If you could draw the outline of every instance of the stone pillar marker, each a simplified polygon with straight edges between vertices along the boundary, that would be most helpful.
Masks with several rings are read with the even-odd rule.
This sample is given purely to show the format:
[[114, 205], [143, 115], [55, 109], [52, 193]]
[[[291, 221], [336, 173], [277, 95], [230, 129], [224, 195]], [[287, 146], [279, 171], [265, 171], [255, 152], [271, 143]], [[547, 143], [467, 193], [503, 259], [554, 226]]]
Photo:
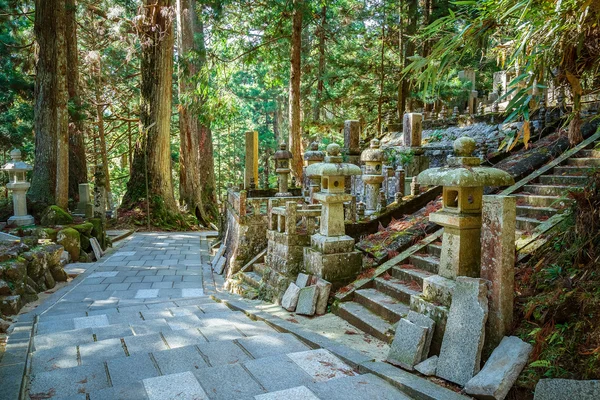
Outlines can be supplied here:
[[489, 300], [489, 314], [486, 329], [486, 343], [485, 348], [488, 354], [498, 345], [511, 328], [513, 319], [514, 284], [515, 248], [514, 236], [516, 221], [516, 198], [511, 196], [489, 195], [483, 197], [481, 244], [482, 253], [481, 262], [481, 278], [491, 282]]
[[308, 195], [308, 203], [314, 203], [315, 201], [313, 198], [314, 194], [320, 191], [320, 176], [309, 176], [306, 171], [307, 167], [313, 164], [319, 163], [323, 161], [325, 157], [325, 153], [318, 150], [318, 143], [313, 141], [310, 145], [309, 150], [305, 152], [304, 156], [305, 164], [304, 172], [306, 184], [308, 185], [307, 189]]
[[408, 113], [404, 114], [403, 123], [403, 143], [405, 147], [416, 148], [420, 148], [422, 143], [422, 127], [423, 115], [419, 113]]
[[358, 165], [359, 158], [360, 154], [360, 122], [357, 120], [346, 120], [344, 126], [344, 152], [348, 157], [348, 162], [353, 164]]
[[94, 190], [94, 218], [101, 218], [103, 225], [106, 220], [107, 201], [106, 196], [106, 189], [105, 185], [106, 183], [102, 165], [98, 165], [94, 174], [95, 181]]
[[26, 194], [31, 184], [26, 179], [27, 171], [31, 171], [33, 167], [20, 160], [22, 156], [20, 149], [13, 149], [10, 154], [12, 161], [3, 166], [1, 170], [8, 172], [9, 178], [6, 188], [12, 191], [13, 201], [13, 211], [14, 215], [8, 219], [7, 223], [19, 226], [34, 225], [34, 218], [27, 214], [27, 207]]
[[279, 190], [275, 195], [277, 197], [288, 197], [293, 196], [288, 191], [288, 180], [290, 172], [289, 161], [292, 157], [291, 151], [287, 150], [287, 145], [284, 141], [279, 145], [279, 149], [274, 155], [275, 162], [276, 166], [276, 172], [278, 176]]
[[245, 133], [245, 160], [244, 183], [244, 189], [249, 190], [252, 180], [256, 185], [259, 182], [258, 177], [258, 131], [249, 131]]
[[314, 198], [322, 203], [321, 216], [321, 223], [319, 232], [311, 236], [311, 246], [304, 248], [304, 269], [314, 275], [330, 282], [337, 288], [353, 280], [362, 267], [362, 257], [360, 252], [354, 251], [354, 239], [345, 234], [344, 215], [344, 202], [352, 201], [352, 196], [345, 193], [345, 180], [346, 176], [361, 175], [361, 170], [358, 166], [348, 163], [343, 163], [339, 145], [332, 143], [327, 148], [328, 155], [323, 163], [314, 164], [307, 167], [307, 174], [321, 177], [321, 192], [314, 194]]
[[90, 183], [82, 183], [78, 185], [79, 199], [76, 210], [76, 214], [84, 216], [87, 218], [93, 217], [93, 203], [91, 198]]
[[370, 143], [370, 147], [362, 152], [361, 160], [365, 165], [365, 170], [362, 179], [364, 183], [364, 197], [366, 205], [366, 211], [367, 215], [374, 213], [377, 209], [379, 194], [384, 177], [382, 173], [383, 159], [383, 152], [380, 148], [380, 141], [374, 138]]
[[476, 143], [472, 138], [460, 137], [454, 143], [455, 157], [448, 157], [448, 167], [434, 168], [425, 171], [418, 175], [417, 180], [420, 185], [428, 185], [443, 186], [443, 209], [429, 215], [430, 221], [444, 226], [439, 270], [438, 274], [445, 278], [453, 279], [459, 276], [480, 277], [481, 249], [480, 245], [482, 204], [483, 190], [484, 186], [507, 186], [514, 184], [514, 180], [507, 172], [493, 168], [480, 166], [481, 162], [480, 158], [471, 156], [476, 148]]

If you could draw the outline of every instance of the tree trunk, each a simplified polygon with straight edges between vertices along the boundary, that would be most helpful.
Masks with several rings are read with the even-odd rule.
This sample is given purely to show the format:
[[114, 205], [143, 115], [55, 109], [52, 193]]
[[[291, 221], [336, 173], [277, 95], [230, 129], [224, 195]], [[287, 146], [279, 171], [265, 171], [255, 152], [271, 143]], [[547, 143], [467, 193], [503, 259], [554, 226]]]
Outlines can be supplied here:
[[55, 203], [60, 206], [66, 208], [68, 200], [68, 120], [67, 101], [68, 95], [66, 79], [67, 69], [65, 27], [65, 0], [36, 0], [34, 31], [39, 50], [36, 71], [34, 115], [35, 149], [35, 163], [33, 172], [32, 185], [29, 191], [30, 199], [43, 205], [47, 205]]
[[79, 201], [79, 183], [87, 183], [87, 165], [84, 138], [85, 127], [84, 125], [85, 117], [82, 112], [82, 102], [80, 96], [77, 41], [76, 8], [75, 0], [66, 0], [66, 28], [67, 58], [68, 90], [69, 100], [72, 104], [72, 109], [69, 115], [69, 178], [68, 193], [69, 197], [75, 201]]
[[140, 91], [141, 95], [140, 110], [140, 122], [142, 134], [135, 146], [132, 170], [121, 208], [127, 210], [141, 206], [148, 200], [152, 217], [160, 224], [178, 212], [173, 190], [171, 170], [170, 125], [172, 97], [173, 49], [174, 42], [172, 17], [173, 13], [171, 0], [144, 0], [143, 19], [140, 23], [140, 30], [142, 49], [140, 68], [141, 76]]
[[[184, 102], [185, 95], [193, 94], [194, 86], [190, 81], [204, 66], [206, 61], [206, 51], [204, 43], [204, 29], [202, 21], [198, 20], [195, 8], [195, 0], [177, 0], [178, 34], [178, 50], [180, 55], [178, 69], [178, 84], [180, 103], [179, 117], [180, 133], [180, 199], [182, 204], [186, 204], [189, 211], [195, 214], [201, 224], [208, 226], [208, 222], [217, 222], [217, 214], [212, 135], [210, 128], [200, 122], [194, 110], [201, 110], [204, 99], [194, 96], [190, 102]], [[193, 53], [197, 53], [197, 61], [194, 61]]]
[[[402, 34], [402, 38], [401, 38], [403, 50], [404, 50], [403, 55], [402, 69], [406, 68], [410, 63], [409, 58], [413, 56], [415, 52], [414, 36], [417, 30], [418, 14], [418, 0], [408, 0], [408, 24], [406, 28], [406, 35]], [[411, 82], [403, 74], [401, 77], [401, 83], [399, 93], [399, 113], [401, 118], [406, 108], [406, 104], [410, 93]]]
[[95, 96], [97, 119], [97, 126], [99, 145], [95, 151], [100, 153], [100, 159], [102, 163], [102, 169], [105, 176], [105, 188], [107, 193], [111, 193], [111, 189], [107, 151], [106, 140], [105, 136], [104, 115], [105, 106], [102, 94], [102, 59], [99, 58], [95, 67], [96, 71], [95, 80], [96, 78]]
[[318, 47], [319, 53], [317, 84], [317, 89], [315, 97], [315, 102], [313, 112], [313, 121], [316, 122], [320, 121], [321, 108], [324, 86], [324, 81], [323, 79], [325, 67], [325, 30], [327, 6], [323, 4], [321, 11], [321, 22], [319, 27], [317, 30], [317, 36], [319, 39], [319, 43]]
[[290, 123], [289, 138], [289, 149], [293, 156], [291, 163], [291, 171], [293, 176], [299, 181], [302, 176], [303, 158], [301, 142], [300, 103], [301, 61], [301, 42], [302, 20], [302, 0], [293, 0], [294, 9], [293, 14], [291, 41], [290, 97], [289, 114]]
[[385, 76], [384, 76], [385, 36], [386, 17], [385, 6], [385, 2], [383, 5], [383, 14], [381, 30], [381, 38], [380, 61], [380, 82], [378, 104], [378, 116], [377, 125], [378, 135], [381, 136], [382, 132], [382, 108], [383, 96], [384, 82]]

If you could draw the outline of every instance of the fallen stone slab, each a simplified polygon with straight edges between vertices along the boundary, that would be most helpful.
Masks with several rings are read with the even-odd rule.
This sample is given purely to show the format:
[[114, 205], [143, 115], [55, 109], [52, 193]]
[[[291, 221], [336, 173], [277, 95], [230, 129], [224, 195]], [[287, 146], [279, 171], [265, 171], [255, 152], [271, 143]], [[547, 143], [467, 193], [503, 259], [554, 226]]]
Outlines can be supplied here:
[[532, 349], [531, 345], [514, 336], [509, 337], [504, 337], [499, 345], [492, 353], [482, 370], [465, 384], [465, 392], [478, 398], [498, 400], [503, 400], [506, 396], [526, 364]]
[[475, 375], [479, 372], [480, 366], [481, 354], [484, 342], [485, 325], [488, 313], [487, 285], [485, 280], [461, 276], [456, 278], [456, 284], [440, 352], [436, 374], [439, 377], [463, 386]]
[[315, 314], [318, 297], [318, 286], [309, 286], [300, 289], [299, 294], [298, 300], [296, 308], [296, 314], [305, 315], [311, 316]]
[[557, 379], [541, 379], [536, 386], [533, 400], [596, 400], [600, 398], [600, 380], [579, 380]]
[[326, 313], [329, 296], [331, 290], [332, 284], [324, 279], [319, 278], [316, 283], [319, 290], [316, 308], [316, 315], [322, 315]]
[[296, 284], [292, 282], [284, 294], [281, 303], [282, 307], [288, 311], [293, 312], [296, 308], [298, 301], [299, 295], [301, 290]]
[[411, 310], [407, 315], [406, 319], [415, 324], [427, 329], [427, 334], [422, 354], [421, 361], [427, 360], [434, 333], [435, 321], [424, 314], [421, 314]]
[[435, 375], [437, 367], [438, 360], [438, 356], [433, 356], [415, 365], [414, 369], [422, 374], [426, 376], [431, 376]]
[[296, 280], [296, 284], [300, 289], [307, 287], [310, 283], [310, 275], [308, 275], [303, 273], [299, 273]]
[[396, 331], [394, 339], [390, 347], [390, 351], [386, 360], [390, 363], [412, 371], [415, 364], [420, 363], [427, 336], [428, 329], [413, 323], [403, 317], [399, 322]]
[[216, 264], [213, 265], [213, 271], [218, 274], [221, 275], [223, 272], [225, 266], [226, 260], [226, 258], [224, 257], [220, 257], [216, 263]]

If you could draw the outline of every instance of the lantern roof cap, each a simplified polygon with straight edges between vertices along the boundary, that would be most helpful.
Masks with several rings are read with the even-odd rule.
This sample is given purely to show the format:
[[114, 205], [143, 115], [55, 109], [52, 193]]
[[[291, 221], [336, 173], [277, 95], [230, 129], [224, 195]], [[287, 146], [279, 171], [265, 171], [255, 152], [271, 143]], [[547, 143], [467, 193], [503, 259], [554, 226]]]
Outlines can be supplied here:
[[341, 154], [341, 147], [335, 143], [330, 143], [327, 148], [327, 155], [324, 162], [309, 165], [306, 169], [306, 173], [308, 177], [321, 176], [346, 176], [361, 175], [362, 173], [361, 169], [357, 165], [349, 163], [344, 163]]
[[33, 169], [33, 167], [26, 163], [21, 161], [22, 155], [21, 151], [18, 149], [13, 149], [10, 153], [12, 160], [4, 165], [1, 170], [8, 171], [28, 171]]
[[287, 145], [285, 142], [281, 142], [279, 146], [279, 150], [275, 152], [274, 157], [274, 159], [291, 159], [292, 157], [292, 153], [287, 149]]
[[366, 162], [382, 162], [384, 158], [384, 152], [380, 148], [380, 142], [377, 138], [370, 141], [370, 147], [364, 150], [361, 154], [361, 161]]
[[321, 151], [318, 150], [318, 143], [315, 141], [310, 144], [309, 150], [307, 150], [304, 154], [304, 160], [309, 161], [323, 161], [325, 156], [325, 152]]

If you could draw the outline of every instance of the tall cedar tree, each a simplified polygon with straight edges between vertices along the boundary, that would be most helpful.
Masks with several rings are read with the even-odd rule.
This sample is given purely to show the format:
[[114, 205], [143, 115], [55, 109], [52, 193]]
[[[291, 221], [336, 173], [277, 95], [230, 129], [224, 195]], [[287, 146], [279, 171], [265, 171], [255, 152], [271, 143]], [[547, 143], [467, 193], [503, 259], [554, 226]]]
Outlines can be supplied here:
[[[171, 171], [170, 126], [172, 98], [173, 50], [174, 43], [173, 26], [173, 14], [172, 0], [145, 0], [141, 8], [141, 17], [137, 22], [142, 48], [140, 71], [141, 71], [141, 91], [140, 114], [141, 135], [136, 143], [131, 173], [121, 207], [123, 211], [143, 206], [148, 199], [153, 219], [158, 222], [165, 222], [164, 218], [170, 213], [174, 214], [178, 212], [173, 190]], [[147, 181], [148, 195], [146, 192]]]
[[293, 176], [298, 180], [301, 179], [302, 174], [303, 160], [301, 141], [301, 123], [300, 119], [301, 115], [300, 103], [301, 61], [301, 49], [303, 9], [303, 0], [293, 0], [293, 7], [291, 43], [290, 94], [289, 117], [290, 122], [289, 141], [289, 149], [292, 153], [291, 168]]

